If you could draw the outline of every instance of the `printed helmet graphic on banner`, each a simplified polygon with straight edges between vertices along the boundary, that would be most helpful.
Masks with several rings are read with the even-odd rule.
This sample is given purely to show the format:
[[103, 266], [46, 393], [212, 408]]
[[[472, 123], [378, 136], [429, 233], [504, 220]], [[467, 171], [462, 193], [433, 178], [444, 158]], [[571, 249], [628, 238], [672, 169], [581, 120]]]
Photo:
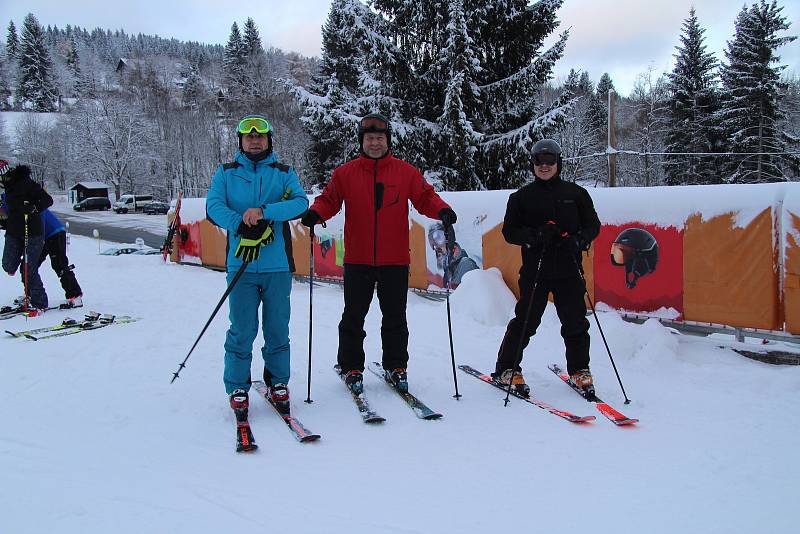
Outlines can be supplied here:
[[610, 258], [613, 266], [625, 266], [625, 277], [626, 287], [630, 289], [634, 288], [639, 278], [655, 271], [658, 260], [658, 244], [654, 236], [646, 230], [639, 228], [628, 228], [620, 233], [612, 244]]

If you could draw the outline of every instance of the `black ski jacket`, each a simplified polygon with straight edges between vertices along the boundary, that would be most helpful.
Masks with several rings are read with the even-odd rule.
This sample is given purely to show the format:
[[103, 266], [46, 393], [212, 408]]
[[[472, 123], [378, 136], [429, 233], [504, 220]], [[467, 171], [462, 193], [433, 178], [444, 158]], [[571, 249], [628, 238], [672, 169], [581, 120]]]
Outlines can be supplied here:
[[53, 205], [53, 199], [40, 185], [30, 178], [30, 169], [23, 165], [15, 168], [7, 173], [5, 184], [6, 203], [8, 215], [6, 223], [6, 235], [24, 240], [25, 232], [25, 201], [35, 208], [35, 211], [28, 216], [28, 236], [40, 236], [44, 234], [43, 211]]
[[[502, 232], [507, 242], [522, 246], [522, 266], [520, 273], [535, 276], [540, 256], [544, 250], [540, 278], [546, 279], [568, 278], [576, 275], [576, 263], [581, 266], [580, 251], [573, 237], [577, 237], [587, 245], [598, 236], [600, 228], [600, 222], [591, 198], [586, 189], [572, 182], [565, 182], [556, 176], [548, 180], [536, 179], [510, 195], [507, 205]], [[551, 221], [555, 222], [561, 232], [565, 232], [569, 235], [546, 248], [537, 237], [537, 229]]]

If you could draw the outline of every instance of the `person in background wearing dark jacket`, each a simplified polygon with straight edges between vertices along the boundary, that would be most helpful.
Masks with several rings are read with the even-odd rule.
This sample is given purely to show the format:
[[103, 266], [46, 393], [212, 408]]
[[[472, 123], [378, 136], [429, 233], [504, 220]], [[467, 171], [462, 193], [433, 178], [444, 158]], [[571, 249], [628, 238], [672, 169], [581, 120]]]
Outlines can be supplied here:
[[344, 308], [339, 327], [338, 367], [352, 393], [359, 394], [363, 391], [365, 320], [376, 288], [382, 316], [381, 334], [383, 354], [382, 363], [386, 378], [401, 391], [407, 391], [408, 335], [406, 311], [410, 257], [409, 244], [408, 201], [424, 216], [440, 220], [450, 228], [457, 220], [456, 214], [439, 196], [417, 168], [391, 155], [391, 127], [387, 118], [375, 112], [361, 119], [358, 131], [361, 153], [359, 157], [336, 168], [324, 190], [300, 221], [309, 228], [332, 217], [345, 205]]
[[591, 243], [599, 234], [600, 222], [588, 192], [578, 184], [561, 181], [562, 158], [560, 146], [554, 140], [546, 139], [536, 143], [532, 150], [534, 180], [509, 196], [502, 232], [507, 242], [522, 246], [522, 265], [519, 278], [520, 298], [515, 308], [515, 316], [509, 323], [500, 348], [493, 378], [506, 386], [510, 384], [521, 395], [528, 396], [530, 391], [521, 373], [522, 353], [539, 326], [551, 292], [561, 326], [561, 334], [565, 343], [567, 366], [571, 381], [584, 391], [593, 391], [593, 382], [589, 367], [589, 323], [586, 317], [585, 286], [578, 269], [582, 269], [580, 253], [589, 249]]
[[27, 166], [21, 165], [9, 170], [7, 161], [0, 159], [0, 181], [5, 190], [7, 211], [6, 232], [2, 263], [3, 270], [11, 276], [15, 275], [18, 268], [22, 269], [28, 312], [28, 316], [37, 316], [48, 308], [48, 298], [38, 271], [38, 261], [44, 245], [44, 225], [42, 212], [53, 204], [53, 199], [41, 186], [31, 179], [31, 169]]
[[[72, 270], [74, 266], [70, 264], [66, 251], [67, 246], [66, 229], [59, 219], [48, 209], [43, 211], [44, 223], [44, 246], [37, 265], [39, 269], [46, 258], [50, 257], [51, 267], [58, 277], [65, 292], [66, 301], [60, 305], [61, 309], [77, 308], [82, 306], [82, 291]], [[4, 191], [0, 196], [0, 228], [6, 229], [7, 214]], [[17, 300], [21, 305], [24, 301], [24, 296]], [[24, 271], [20, 274], [24, 277]]]

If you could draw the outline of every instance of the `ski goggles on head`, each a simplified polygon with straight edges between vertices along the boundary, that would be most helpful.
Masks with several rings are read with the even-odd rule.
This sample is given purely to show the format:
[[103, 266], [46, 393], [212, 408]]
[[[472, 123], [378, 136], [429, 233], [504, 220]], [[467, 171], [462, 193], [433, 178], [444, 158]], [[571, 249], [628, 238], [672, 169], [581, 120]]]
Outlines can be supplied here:
[[557, 164], [558, 160], [558, 155], [543, 153], [534, 155], [533, 159], [534, 165], [540, 166], [541, 165], [545, 165], [552, 166]]
[[634, 254], [634, 248], [620, 243], [613, 243], [611, 247], [611, 261], [614, 266], [624, 266], [628, 260], [630, 260]]
[[386, 122], [376, 117], [367, 117], [362, 119], [360, 123], [360, 129], [364, 132], [384, 133], [388, 130], [388, 126]]
[[260, 134], [266, 134], [272, 131], [271, 124], [266, 119], [258, 117], [250, 117], [240, 120], [237, 130], [239, 134], [245, 135], [254, 131]]

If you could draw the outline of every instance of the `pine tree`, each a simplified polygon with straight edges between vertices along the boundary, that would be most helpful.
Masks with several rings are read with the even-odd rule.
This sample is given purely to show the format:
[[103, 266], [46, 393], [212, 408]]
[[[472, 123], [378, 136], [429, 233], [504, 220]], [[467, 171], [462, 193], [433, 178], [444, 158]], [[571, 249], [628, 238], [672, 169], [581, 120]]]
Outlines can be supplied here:
[[762, 0], [748, 8], [743, 8], [736, 20], [734, 37], [725, 52], [727, 63], [723, 64], [720, 75], [722, 82], [722, 107], [718, 117], [729, 143], [728, 150], [735, 153], [757, 153], [728, 159], [725, 181], [733, 183], [754, 183], [786, 180], [786, 168], [797, 165], [798, 157], [789, 155], [775, 156], [770, 154], [786, 152], [790, 139], [777, 126], [783, 115], [780, 105], [780, 75], [786, 66], [779, 64], [781, 58], [776, 53], [778, 48], [795, 40], [796, 36], [777, 36], [778, 32], [789, 28], [789, 24], [774, 0], [770, 3]]
[[[676, 62], [673, 71], [668, 74], [668, 88], [672, 96], [669, 106], [668, 122], [665, 151], [674, 153], [713, 152], [719, 150], [720, 134], [714, 119], [718, 106], [718, 100], [715, 71], [717, 63], [712, 53], [707, 53], [704, 38], [705, 29], [700, 27], [694, 8], [691, 8], [689, 16], [683, 23], [683, 32], [680, 37], [681, 45], [677, 47]], [[665, 161], [665, 169], [668, 184], [720, 183], [717, 167], [718, 160], [712, 157], [694, 156], [668, 156]]]
[[70, 36], [65, 60], [66, 65], [73, 78], [73, 96], [78, 96], [84, 94], [85, 85], [80, 66], [80, 62], [76, 42], [74, 36]]
[[248, 17], [244, 25], [243, 43], [248, 56], [253, 57], [263, 53], [262, 43], [258, 29], [251, 17]]
[[24, 107], [29, 106], [36, 111], [53, 111], [58, 95], [52, 80], [52, 63], [45, 42], [45, 38], [42, 28], [33, 14], [28, 14], [24, 20], [22, 33], [19, 48], [19, 76], [17, 81], [16, 96], [17, 102]]
[[17, 59], [19, 44], [16, 28], [12, 19], [9, 23], [7, 32], [6, 47], [6, 55], [9, 60], [13, 60]]
[[224, 51], [223, 68], [226, 86], [232, 98], [235, 98], [243, 92], [246, 84], [246, 72], [247, 50], [239, 30], [238, 24], [235, 21], [232, 25], [229, 39]]
[[[339, 68], [337, 91], [322, 92], [322, 83], [295, 92], [308, 117], [315, 113], [318, 118], [304, 123], [315, 128], [338, 128], [342, 120], [353, 122], [367, 111], [381, 111], [389, 116], [393, 126], [393, 152], [421, 168], [444, 187], [459, 189], [515, 187], [531, 178], [529, 149], [540, 137], [553, 133], [565, 119], [575, 99], [566, 93], [545, 108], [538, 100], [539, 89], [552, 75], [553, 65], [562, 55], [568, 34], [564, 32], [548, 50], [541, 50], [544, 39], [559, 25], [555, 14], [562, 0], [544, 0], [529, 6], [526, 0], [432, 0], [428, 3], [409, 0], [373, 0], [371, 10], [356, 0], [335, 0], [328, 19], [339, 28], [323, 52], [323, 67], [337, 66], [340, 52], [350, 55], [349, 68]], [[329, 96], [337, 93], [344, 101], [335, 105]], [[330, 136], [310, 130], [310, 135], [322, 138]]]
[[[606, 153], [608, 145], [608, 93], [614, 89], [613, 82], [608, 73], [604, 73], [598, 83], [594, 92], [587, 97], [588, 102], [586, 112], [584, 116], [584, 126], [589, 137], [588, 144], [589, 152], [595, 154]], [[585, 164], [584, 178], [593, 178], [597, 181], [608, 181], [609, 173], [607, 157], [597, 157], [588, 159]]]
[[8, 80], [10, 79], [9, 72], [9, 67], [5, 61], [4, 57], [0, 54], [0, 110], [6, 110], [10, 108], [9, 99], [11, 95], [11, 89]]

